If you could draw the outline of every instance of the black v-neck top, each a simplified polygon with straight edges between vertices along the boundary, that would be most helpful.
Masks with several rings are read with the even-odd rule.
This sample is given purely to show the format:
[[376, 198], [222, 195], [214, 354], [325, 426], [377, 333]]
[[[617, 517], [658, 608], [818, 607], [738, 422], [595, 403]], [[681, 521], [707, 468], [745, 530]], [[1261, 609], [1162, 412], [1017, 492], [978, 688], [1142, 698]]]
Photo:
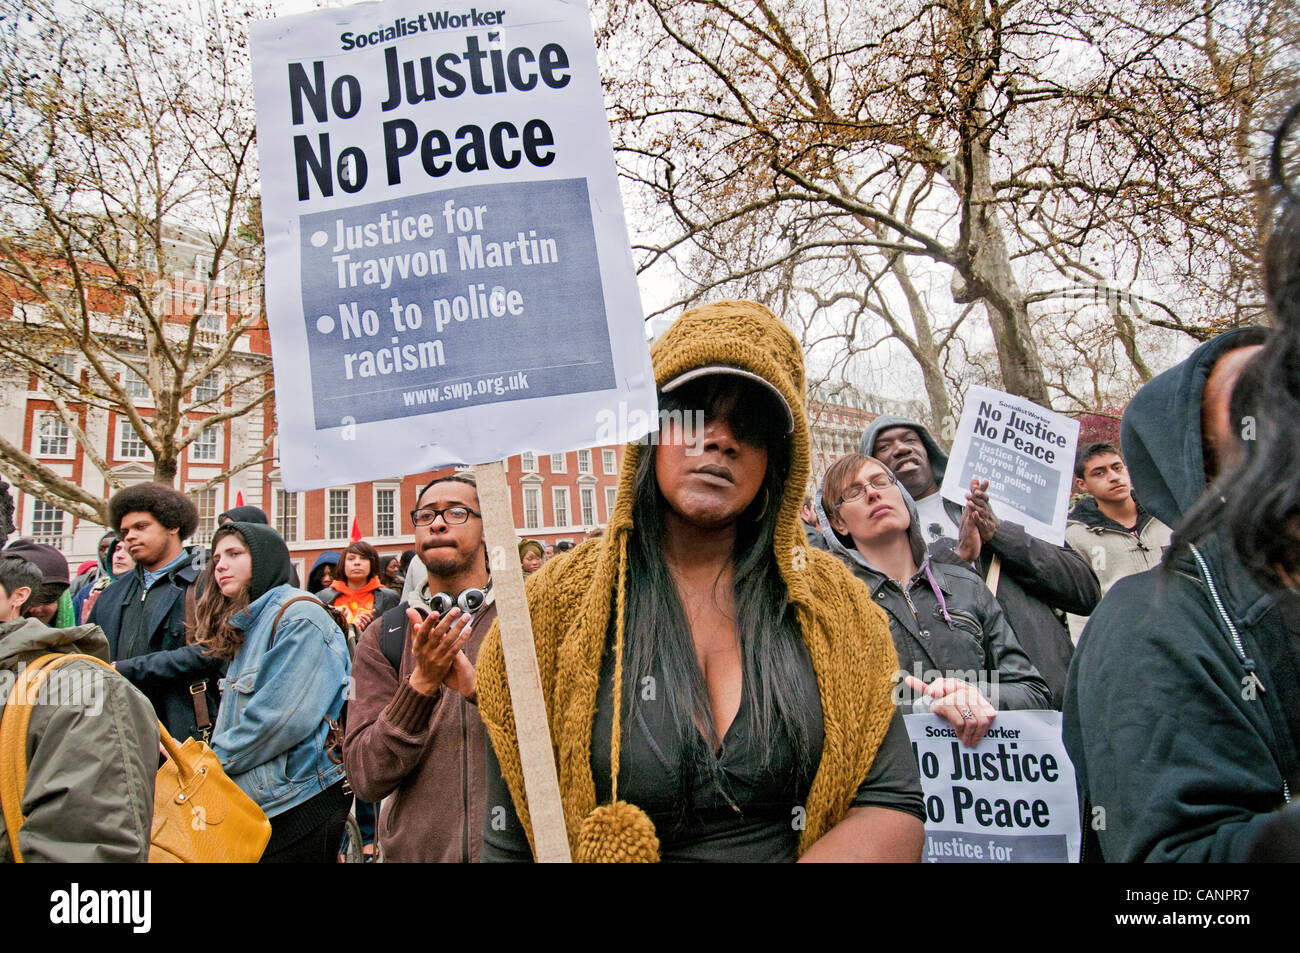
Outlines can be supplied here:
[[[696, 748], [700, 756], [683, 769], [680, 745], [665, 702], [665, 683], [658, 665], [642, 683], [623, 726], [624, 736], [620, 757], [619, 798], [642, 808], [656, 825], [662, 861], [793, 862], [804, 823], [804, 805], [824, 743], [823, 713], [811, 659], [801, 644], [798, 665], [792, 675], [797, 681], [797, 696], [807, 700], [799, 714], [807, 737], [808, 763], [797, 765], [794, 745], [784, 731], [773, 741], [771, 761], [764, 767], [761, 746], [749, 730], [748, 713], [753, 700], [746, 691], [719, 752], [711, 757], [703, 740]], [[868, 775], [854, 799], [853, 806], [874, 806], [900, 810], [925, 820], [919, 775], [901, 716], [896, 712]], [[487, 862], [531, 859], [528, 844], [490, 744], [487, 756], [487, 812], [482, 859]], [[613, 657], [611, 637], [602, 661], [590, 760], [599, 804], [610, 802], [610, 749], [613, 708]]]

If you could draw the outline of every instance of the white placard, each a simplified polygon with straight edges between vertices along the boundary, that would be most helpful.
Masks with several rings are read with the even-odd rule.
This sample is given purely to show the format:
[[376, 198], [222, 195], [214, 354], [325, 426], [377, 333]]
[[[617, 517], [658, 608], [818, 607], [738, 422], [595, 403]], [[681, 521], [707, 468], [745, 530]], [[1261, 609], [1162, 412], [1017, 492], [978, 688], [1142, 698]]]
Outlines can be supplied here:
[[927, 812], [924, 862], [1078, 862], [1081, 839], [1075, 773], [1061, 738], [1061, 713], [1042, 711], [1000, 711], [982, 742], [972, 748], [962, 745], [950, 723], [935, 714], [904, 715], [920, 771]]
[[1063, 544], [1079, 429], [1078, 421], [1044, 408], [1023, 398], [980, 386], [970, 386], [941, 489], [942, 496], [963, 505], [973, 477], [989, 481], [988, 493], [998, 517], [1021, 524], [1028, 533], [1056, 545]]
[[560, 0], [499, 0], [488, 9], [415, 0], [392, 0], [263, 21], [251, 31], [267, 259], [265, 296], [274, 357], [282, 482], [287, 490], [307, 489], [506, 457], [524, 451], [549, 452], [637, 439], [653, 428], [657, 415], [654, 385], [586, 6]]

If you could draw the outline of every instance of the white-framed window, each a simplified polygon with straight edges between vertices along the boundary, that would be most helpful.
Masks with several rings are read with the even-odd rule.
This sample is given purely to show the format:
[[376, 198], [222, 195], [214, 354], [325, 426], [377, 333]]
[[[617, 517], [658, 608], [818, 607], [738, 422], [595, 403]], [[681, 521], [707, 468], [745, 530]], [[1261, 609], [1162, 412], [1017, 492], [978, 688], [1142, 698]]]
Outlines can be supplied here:
[[65, 514], [63, 510], [36, 498], [31, 498], [32, 510], [31, 537], [35, 542], [51, 546], [62, 551], [64, 540], [64, 530]]
[[76, 365], [75, 356], [70, 353], [60, 353], [51, 357], [49, 364], [55, 369], [69, 379], [76, 380]]
[[551, 473], [565, 473], [566, 469], [565, 454], [561, 453], [552, 453], [550, 457]]
[[195, 386], [193, 394], [195, 402], [201, 402], [214, 400], [220, 392], [221, 386], [219, 372], [213, 371], [207, 375]]
[[521, 454], [521, 471], [527, 473], [537, 472], [537, 462], [535, 453], [529, 451]]
[[44, 306], [30, 302], [13, 302], [12, 317], [15, 322], [19, 322], [24, 325], [36, 325], [44, 322], [45, 312]]
[[124, 365], [122, 373], [122, 386], [126, 394], [133, 402], [147, 400], [151, 395], [148, 384], [143, 377], [130, 367]]
[[375, 518], [375, 536], [382, 538], [394, 537], [398, 535], [397, 506], [397, 489], [390, 487], [375, 488], [374, 506]]
[[554, 527], [566, 527], [570, 525], [569, 491], [567, 487], [554, 487], [553, 492], [554, 518]]
[[149, 454], [147, 446], [138, 434], [131, 422], [125, 419], [120, 419], [118, 425], [118, 437], [117, 456], [121, 459], [147, 459]]
[[198, 436], [190, 446], [190, 462], [220, 462], [220, 439], [223, 433], [223, 428], [221, 424], [202, 428]]
[[541, 496], [539, 487], [523, 487], [524, 515], [524, 529], [538, 529], [541, 524]]
[[347, 540], [350, 534], [351, 512], [351, 489], [329, 489], [327, 493], [327, 538], [334, 540]]
[[43, 413], [37, 416], [36, 427], [37, 444], [36, 455], [42, 457], [65, 457], [72, 456], [72, 445], [69, 427], [61, 416], [55, 413]]
[[616, 451], [612, 449], [604, 449], [602, 452], [603, 472], [607, 475], [612, 475], [617, 473], [617, 458]]
[[299, 513], [299, 494], [278, 489], [274, 493], [276, 521], [276, 529], [286, 542], [297, 542], [299, 537], [298, 523]]
[[193, 493], [192, 497], [198, 511], [199, 519], [198, 526], [193, 538], [205, 546], [211, 539], [216, 530], [217, 510], [217, 491], [216, 487]]
[[580, 496], [581, 522], [586, 527], [595, 526], [598, 522], [595, 492], [594, 487], [580, 487]]
[[591, 449], [582, 449], [577, 452], [577, 473], [581, 475], [591, 474], [592, 470]]
[[615, 508], [617, 489], [616, 487], [605, 487], [606, 522], [611, 519]]
[[199, 317], [197, 328], [198, 332], [205, 332], [217, 334], [222, 333], [222, 323], [221, 316], [218, 314], [207, 312]]

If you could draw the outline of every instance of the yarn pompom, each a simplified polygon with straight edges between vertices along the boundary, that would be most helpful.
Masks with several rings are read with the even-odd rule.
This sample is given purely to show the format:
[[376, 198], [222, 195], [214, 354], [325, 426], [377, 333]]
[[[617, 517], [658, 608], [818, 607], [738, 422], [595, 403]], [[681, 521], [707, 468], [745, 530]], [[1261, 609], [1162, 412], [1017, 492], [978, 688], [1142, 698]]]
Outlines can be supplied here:
[[652, 821], [642, 809], [623, 800], [596, 807], [584, 820], [579, 829], [576, 861], [580, 863], [657, 863], [659, 859], [659, 841]]

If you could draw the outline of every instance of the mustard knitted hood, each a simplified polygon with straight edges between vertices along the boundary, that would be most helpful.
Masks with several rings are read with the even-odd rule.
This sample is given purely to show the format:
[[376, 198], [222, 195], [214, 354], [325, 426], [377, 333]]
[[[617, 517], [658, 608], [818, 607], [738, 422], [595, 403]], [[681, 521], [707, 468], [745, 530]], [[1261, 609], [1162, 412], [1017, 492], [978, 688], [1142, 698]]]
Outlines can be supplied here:
[[[650, 350], [658, 387], [692, 369], [721, 364], [750, 372], [775, 386], [789, 405], [794, 419], [789, 462], [774, 535], [774, 556], [811, 659], [821, 696], [825, 734], [822, 757], [805, 806], [806, 824], [799, 843], [800, 854], [843, 818], [867, 773], [894, 712], [889, 689], [898, 662], [885, 615], [837, 558], [808, 546], [798, 517], [810, 464], [802, 349], [792, 333], [767, 308], [752, 302], [726, 300], [685, 312]], [[626, 591], [627, 544], [633, 528], [634, 483], [643, 445], [631, 443], [624, 454], [616, 503], [604, 536], [583, 543], [564, 559], [548, 564], [528, 579], [528, 600], [569, 839], [576, 852], [580, 824], [597, 805], [590, 760], [599, 673], [612, 609], [621, 613]], [[480, 710], [530, 844], [533, 836], [524, 791], [513, 713], [506, 684], [498, 627], [495, 623], [480, 651], [476, 683]]]

